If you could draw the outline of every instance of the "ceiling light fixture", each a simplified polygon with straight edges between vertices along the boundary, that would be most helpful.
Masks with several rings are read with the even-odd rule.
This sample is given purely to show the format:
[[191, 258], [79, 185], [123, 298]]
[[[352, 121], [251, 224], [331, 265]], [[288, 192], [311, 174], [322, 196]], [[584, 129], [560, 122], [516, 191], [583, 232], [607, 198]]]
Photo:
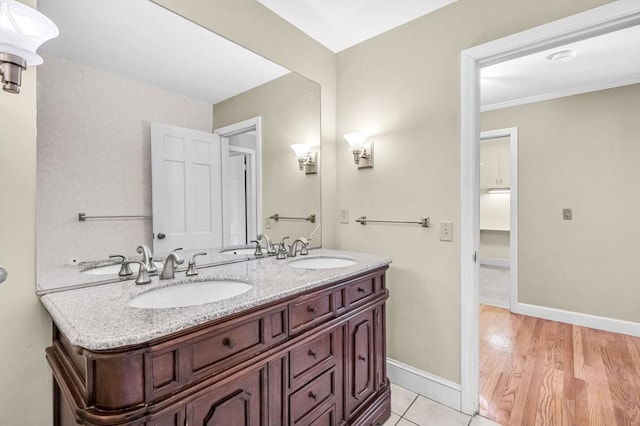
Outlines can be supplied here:
[[18, 94], [20, 91], [22, 70], [26, 70], [27, 65], [39, 65], [43, 63], [43, 59], [35, 52], [43, 43], [59, 35], [59, 31], [56, 25], [48, 18], [36, 10], [14, 0], [0, 0], [0, 81], [2, 82], [3, 90], [9, 93]]
[[564, 50], [555, 52], [547, 56], [547, 59], [554, 62], [559, 63], [569, 62], [569, 61], [573, 60], [576, 56], [576, 52], [573, 50], [568, 49], [570, 50]]

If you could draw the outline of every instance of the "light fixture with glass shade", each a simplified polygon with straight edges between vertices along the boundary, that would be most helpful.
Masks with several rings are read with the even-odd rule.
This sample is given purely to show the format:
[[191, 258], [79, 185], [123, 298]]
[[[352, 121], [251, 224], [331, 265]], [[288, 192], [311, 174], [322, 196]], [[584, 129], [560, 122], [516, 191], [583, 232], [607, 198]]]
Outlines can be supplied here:
[[354, 161], [358, 168], [373, 168], [373, 142], [367, 142], [368, 135], [360, 132], [352, 132], [344, 135], [345, 140], [348, 142], [353, 153]]
[[0, 0], [0, 79], [2, 83], [3, 90], [9, 93], [18, 94], [20, 91], [22, 70], [26, 70], [27, 65], [39, 65], [43, 63], [42, 57], [37, 54], [36, 50], [45, 42], [60, 35], [56, 25], [48, 18], [38, 11], [14, 0]]
[[291, 147], [295, 154], [296, 159], [298, 160], [299, 168], [302, 172], [304, 170], [305, 174], [317, 174], [317, 152], [312, 152], [312, 147], [308, 144], [292, 144]]

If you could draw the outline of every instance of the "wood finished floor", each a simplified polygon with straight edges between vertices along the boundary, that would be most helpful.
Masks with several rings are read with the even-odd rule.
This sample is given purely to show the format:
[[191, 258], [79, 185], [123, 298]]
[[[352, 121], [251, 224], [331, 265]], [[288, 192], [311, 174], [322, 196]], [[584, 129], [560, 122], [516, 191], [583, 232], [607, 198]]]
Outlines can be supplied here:
[[480, 305], [480, 414], [503, 425], [524, 426], [529, 425], [622, 426], [640, 426], [640, 338], [602, 331], [510, 313], [508, 310], [486, 305]]

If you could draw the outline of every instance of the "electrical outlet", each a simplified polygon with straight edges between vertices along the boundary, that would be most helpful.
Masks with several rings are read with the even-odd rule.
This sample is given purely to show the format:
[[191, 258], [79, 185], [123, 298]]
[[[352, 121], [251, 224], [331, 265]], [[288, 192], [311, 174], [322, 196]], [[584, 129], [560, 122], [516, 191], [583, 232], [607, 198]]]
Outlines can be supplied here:
[[339, 217], [340, 223], [344, 224], [348, 224], [349, 222], [349, 208], [340, 208], [339, 211]]
[[572, 209], [562, 209], [563, 220], [572, 220]]
[[440, 224], [440, 240], [443, 241], [453, 241], [453, 222], [449, 221], [441, 221]]

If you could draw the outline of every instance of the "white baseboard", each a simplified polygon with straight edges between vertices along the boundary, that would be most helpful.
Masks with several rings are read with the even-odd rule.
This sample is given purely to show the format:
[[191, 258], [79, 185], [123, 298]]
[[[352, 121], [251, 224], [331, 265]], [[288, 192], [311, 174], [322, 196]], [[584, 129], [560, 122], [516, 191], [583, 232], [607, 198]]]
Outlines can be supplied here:
[[510, 260], [491, 258], [479, 257], [478, 260], [479, 264], [482, 265], [501, 267], [506, 268], [510, 268], [511, 263]]
[[540, 306], [522, 303], [518, 303], [511, 309], [514, 313], [536, 317], [586, 327], [634, 336], [640, 337], [640, 323], [603, 317], [587, 314]]
[[459, 384], [450, 381], [423, 371], [389, 358], [387, 358], [387, 372], [389, 380], [393, 383], [403, 387], [458, 411], [461, 411], [461, 389]]

